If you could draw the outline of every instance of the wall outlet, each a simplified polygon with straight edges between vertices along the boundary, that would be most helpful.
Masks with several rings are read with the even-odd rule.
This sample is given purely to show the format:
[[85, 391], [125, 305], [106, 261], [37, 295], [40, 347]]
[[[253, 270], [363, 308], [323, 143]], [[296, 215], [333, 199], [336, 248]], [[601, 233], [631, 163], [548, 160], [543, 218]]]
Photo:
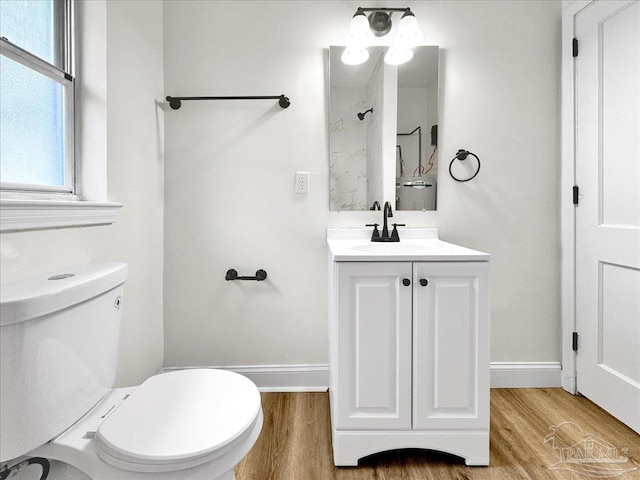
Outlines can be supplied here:
[[310, 172], [296, 172], [295, 179], [295, 194], [308, 194], [309, 192]]

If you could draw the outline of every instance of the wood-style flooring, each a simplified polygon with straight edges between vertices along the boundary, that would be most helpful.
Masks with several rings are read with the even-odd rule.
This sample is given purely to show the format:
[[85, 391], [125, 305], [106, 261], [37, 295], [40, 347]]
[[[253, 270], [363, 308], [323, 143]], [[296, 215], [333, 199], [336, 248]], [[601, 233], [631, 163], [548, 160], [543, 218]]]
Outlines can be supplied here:
[[[640, 480], [640, 436], [585, 398], [571, 395], [561, 389], [492, 389], [491, 397], [490, 467], [467, 467], [461, 458], [433, 451], [405, 450], [381, 453], [361, 460], [358, 468], [333, 466], [328, 393], [262, 393], [264, 424], [261, 435], [250, 453], [236, 469], [237, 480], [505, 480], [574, 480], [596, 478], [614, 478], [618, 480]], [[570, 463], [561, 461], [559, 448], [579, 444], [583, 440], [594, 440], [596, 449], [610, 445], [618, 448], [607, 453], [611, 458], [618, 457], [619, 462]], [[553, 431], [550, 427], [559, 425], [571, 421], [574, 425], [566, 423]], [[623, 462], [625, 449], [629, 460]]]

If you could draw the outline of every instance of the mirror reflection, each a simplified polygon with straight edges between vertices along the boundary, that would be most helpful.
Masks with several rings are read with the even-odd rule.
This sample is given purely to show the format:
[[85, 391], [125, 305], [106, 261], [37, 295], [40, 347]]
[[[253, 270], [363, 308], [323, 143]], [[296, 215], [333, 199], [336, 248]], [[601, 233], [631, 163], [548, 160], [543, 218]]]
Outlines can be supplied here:
[[397, 129], [395, 181], [396, 189], [395, 206], [397, 210], [436, 210], [437, 172], [438, 92], [438, 47], [421, 47], [416, 50], [413, 60], [398, 67], [397, 112]]
[[357, 66], [344, 65], [340, 59], [344, 47], [331, 47], [330, 52], [329, 144], [330, 150], [330, 210], [369, 210], [377, 202], [389, 201], [399, 210], [432, 210], [436, 209], [438, 77], [438, 47], [417, 47], [412, 61], [399, 66], [390, 66], [383, 62], [387, 47], [371, 47], [369, 61]]

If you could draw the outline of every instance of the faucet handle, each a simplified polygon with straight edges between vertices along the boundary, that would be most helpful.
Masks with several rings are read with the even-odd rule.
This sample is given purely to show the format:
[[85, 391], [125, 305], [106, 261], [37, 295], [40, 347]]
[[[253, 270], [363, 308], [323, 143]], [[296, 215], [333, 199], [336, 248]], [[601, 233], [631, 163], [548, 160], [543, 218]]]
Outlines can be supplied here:
[[374, 239], [378, 239], [380, 238], [380, 234], [378, 228], [377, 228], [379, 224], [377, 223], [373, 223], [375, 224], [367, 224], [364, 226], [373, 226], [374, 228], [372, 233], [371, 240], [374, 241]]
[[396, 239], [399, 241], [399, 235], [397, 229], [398, 226], [406, 226], [406, 224], [393, 223], [393, 229], [391, 234], [391, 238]]

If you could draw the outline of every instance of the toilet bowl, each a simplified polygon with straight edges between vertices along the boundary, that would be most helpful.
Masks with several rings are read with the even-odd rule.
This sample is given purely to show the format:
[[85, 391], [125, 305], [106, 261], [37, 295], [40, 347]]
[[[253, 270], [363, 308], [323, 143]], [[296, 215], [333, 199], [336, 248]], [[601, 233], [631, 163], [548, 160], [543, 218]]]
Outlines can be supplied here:
[[152, 478], [162, 480], [187, 479], [234, 479], [233, 469], [247, 454], [259, 436], [263, 421], [259, 392], [253, 383], [241, 375], [227, 371], [211, 369], [191, 369], [175, 371], [150, 377], [138, 387], [113, 389], [94, 408], [62, 434], [33, 451], [28, 455], [53, 459], [75, 466], [93, 479], [145, 479]]
[[95, 264], [68, 269], [40, 278], [3, 286], [0, 304], [0, 382], [0, 463], [10, 466], [27, 457], [41, 457], [73, 466], [95, 480], [195, 480], [234, 480], [234, 467], [245, 457], [259, 436], [263, 420], [259, 390], [249, 379], [237, 373], [215, 369], [184, 369], [152, 376], [137, 387], [113, 388], [124, 282], [127, 276], [126, 264]]

